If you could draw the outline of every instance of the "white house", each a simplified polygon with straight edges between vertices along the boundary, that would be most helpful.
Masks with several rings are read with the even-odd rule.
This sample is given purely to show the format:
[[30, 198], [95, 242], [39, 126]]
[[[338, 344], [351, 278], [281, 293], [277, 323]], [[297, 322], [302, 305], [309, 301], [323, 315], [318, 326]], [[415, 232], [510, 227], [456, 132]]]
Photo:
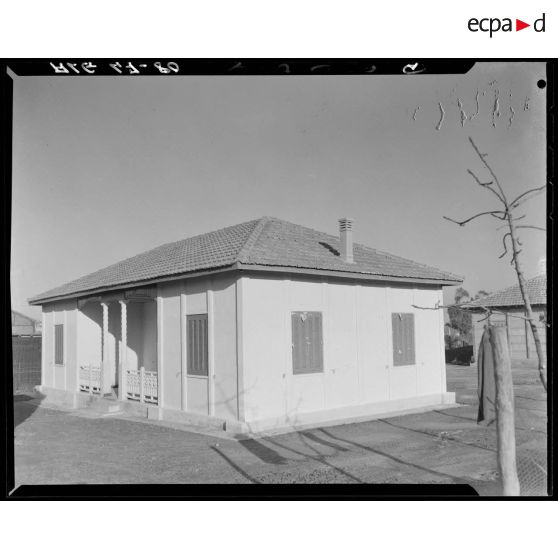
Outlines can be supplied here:
[[455, 275], [352, 242], [352, 220], [341, 218], [339, 238], [274, 218], [266, 217], [155, 248], [34, 297], [29, 303], [43, 306], [43, 331], [42, 392], [48, 397], [71, 406], [87, 405], [102, 395], [123, 411], [165, 420], [214, 424], [227, 430], [249, 432], [275, 431], [312, 424], [353, 420], [453, 403], [455, 394], [446, 392], [443, 310], [419, 310], [413, 305], [431, 307], [442, 300], [442, 286], [462, 283]]

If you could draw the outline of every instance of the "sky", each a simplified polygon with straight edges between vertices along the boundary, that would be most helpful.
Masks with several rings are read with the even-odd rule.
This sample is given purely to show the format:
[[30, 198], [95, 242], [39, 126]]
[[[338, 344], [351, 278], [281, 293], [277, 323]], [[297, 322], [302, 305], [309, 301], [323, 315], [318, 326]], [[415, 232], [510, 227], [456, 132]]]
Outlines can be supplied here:
[[[537, 87], [537, 81], [546, 78], [544, 63], [479, 63], [466, 75], [358, 76], [236, 76], [210, 77], [171, 76], [149, 77], [15, 77], [14, 82], [11, 286], [12, 308], [38, 319], [41, 308], [27, 305], [29, 297], [159, 245], [267, 215], [338, 235], [338, 217], [354, 218], [354, 241], [466, 277], [462, 286], [472, 294], [481, 289], [495, 291], [517, 281], [508, 256], [500, 260], [503, 232], [500, 222], [487, 215], [462, 228], [442, 218], [448, 216], [459, 220], [500, 206], [489, 191], [478, 186], [467, 172], [468, 167], [483, 179], [489, 177], [468, 141], [470, 136], [487, 156], [509, 198], [546, 183], [546, 90]], [[544, 231], [521, 230], [523, 264], [526, 277], [537, 275], [546, 252]], [[545, 227], [546, 207], [544, 194], [524, 204], [525, 223]], [[446, 302], [452, 299], [455, 288], [444, 288]]]

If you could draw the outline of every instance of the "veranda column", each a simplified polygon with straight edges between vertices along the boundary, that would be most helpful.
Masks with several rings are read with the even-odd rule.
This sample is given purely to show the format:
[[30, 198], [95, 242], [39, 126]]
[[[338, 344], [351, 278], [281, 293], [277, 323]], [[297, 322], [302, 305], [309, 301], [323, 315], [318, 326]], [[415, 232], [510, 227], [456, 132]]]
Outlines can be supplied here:
[[103, 314], [102, 319], [103, 319], [102, 346], [102, 387], [101, 394], [110, 393], [111, 387], [110, 366], [109, 357], [108, 322], [108, 311], [109, 307], [107, 303], [102, 302], [101, 305]]
[[158, 290], [158, 294], [156, 298], [157, 310], [157, 368], [158, 390], [158, 404], [159, 408], [164, 408], [164, 393], [163, 389], [164, 379], [164, 369], [163, 346], [163, 298], [160, 294], [159, 288]]
[[127, 302], [122, 300], [120, 301], [121, 309], [121, 340], [120, 363], [119, 393], [119, 400], [126, 400], [127, 383]]

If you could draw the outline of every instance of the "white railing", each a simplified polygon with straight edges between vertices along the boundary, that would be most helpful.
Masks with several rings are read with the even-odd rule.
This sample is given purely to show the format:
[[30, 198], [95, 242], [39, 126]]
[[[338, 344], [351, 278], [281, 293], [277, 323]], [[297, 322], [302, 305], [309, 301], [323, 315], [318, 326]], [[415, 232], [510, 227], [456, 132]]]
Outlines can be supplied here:
[[80, 366], [79, 375], [79, 390], [83, 392], [87, 392], [91, 394], [101, 394], [102, 378], [101, 366], [85, 365], [87, 366]]
[[142, 367], [138, 370], [126, 370], [126, 395], [127, 399], [145, 403], [158, 404], [158, 375], [156, 371], [147, 371]]

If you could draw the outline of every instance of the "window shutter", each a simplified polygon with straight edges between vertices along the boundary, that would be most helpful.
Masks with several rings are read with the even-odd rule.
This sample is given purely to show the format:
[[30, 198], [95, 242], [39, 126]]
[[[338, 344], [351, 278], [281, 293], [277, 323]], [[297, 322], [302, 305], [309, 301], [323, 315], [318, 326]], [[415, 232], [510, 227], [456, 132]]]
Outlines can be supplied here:
[[323, 359], [322, 314], [319, 312], [291, 312], [292, 338], [293, 373], [319, 372], [323, 372]]
[[414, 320], [414, 314], [410, 313], [392, 313], [393, 360], [394, 366], [415, 364], [415, 343]]
[[64, 338], [64, 328], [63, 324], [56, 324], [54, 332], [55, 334], [55, 365], [64, 365], [64, 344], [63, 346]]
[[407, 341], [407, 364], [415, 364], [415, 343], [414, 320], [414, 314], [410, 313], [411, 314], [406, 314], [407, 332], [408, 330]]
[[312, 359], [312, 367], [319, 371], [323, 370], [323, 355], [322, 338], [323, 340], [322, 331], [322, 318], [321, 314], [317, 313], [313, 313], [312, 322], [312, 334], [313, 332], [312, 343], [313, 352]]
[[393, 357], [393, 361], [394, 365], [399, 365], [401, 361], [401, 334], [400, 319], [398, 313], [392, 313], [392, 337]]
[[199, 375], [208, 376], [208, 329], [207, 314], [187, 315], [187, 373], [191, 375]]

